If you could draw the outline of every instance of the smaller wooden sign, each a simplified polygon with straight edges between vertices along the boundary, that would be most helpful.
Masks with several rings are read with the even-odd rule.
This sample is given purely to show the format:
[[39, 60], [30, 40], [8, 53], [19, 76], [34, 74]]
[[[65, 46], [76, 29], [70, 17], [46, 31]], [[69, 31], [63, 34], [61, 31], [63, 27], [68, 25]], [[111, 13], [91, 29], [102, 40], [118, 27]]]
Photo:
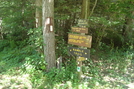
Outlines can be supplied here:
[[88, 20], [86, 19], [79, 19], [78, 21], [78, 25], [81, 26], [88, 26]]
[[88, 28], [78, 27], [73, 27], [71, 28], [73, 32], [84, 33], [88, 33]]
[[90, 58], [90, 50], [76, 47], [69, 47], [68, 50], [68, 52], [72, 55], [79, 57]]
[[91, 47], [92, 36], [83, 35], [73, 34], [69, 33], [68, 36], [68, 43], [71, 44], [80, 46], [92, 48]]
[[88, 59], [83, 57], [79, 57], [78, 56], [77, 61], [84, 61]]

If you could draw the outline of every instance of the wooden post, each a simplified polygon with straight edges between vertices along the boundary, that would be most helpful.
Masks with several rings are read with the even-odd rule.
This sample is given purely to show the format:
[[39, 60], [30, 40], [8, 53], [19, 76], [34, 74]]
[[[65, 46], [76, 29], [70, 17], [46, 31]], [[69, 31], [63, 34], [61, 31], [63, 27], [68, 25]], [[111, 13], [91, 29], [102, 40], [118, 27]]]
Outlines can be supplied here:
[[[81, 15], [81, 19], [87, 19], [89, 15], [89, 11], [90, 7], [89, 4], [90, 6], [90, 0], [83, 0], [82, 4]], [[79, 64], [80, 70], [78, 73], [79, 75], [80, 80], [82, 75], [83, 75], [82, 70], [82, 61], [78, 61], [77, 60], [77, 64]], [[85, 35], [85, 33], [81, 33], [81, 35]], [[80, 47], [83, 48], [88, 49], [85, 47]], [[84, 27], [86, 26], [81, 26]], [[78, 60], [78, 58], [76, 59]]]
[[76, 60], [77, 64], [77, 71], [79, 79], [83, 78], [82, 77], [82, 73], [83, 75], [82, 70], [82, 61], [86, 60], [88, 57], [89, 52], [85, 52], [87, 51], [86, 49], [84, 53], [84, 49], [91, 48], [91, 46], [92, 36], [86, 36], [85, 33], [88, 33], [88, 28], [85, 27], [88, 26], [88, 22], [89, 10], [89, 4], [90, 0], [83, 0], [81, 12], [81, 18], [78, 22], [79, 27], [72, 27], [72, 31], [74, 32], [81, 33], [80, 35], [76, 34], [68, 34], [68, 43], [71, 44], [75, 45], [82, 46], [81, 49], [77, 48], [69, 48], [69, 52], [73, 54], [71, 55], [73, 55], [77, 56]]
[[[79, 79], [81, 80], [83, 74], [82, 69], [82, 61], [80, 61], [78, 60], [79, 58], [78, 56], [76, 60], [77, 60], [77, 69], [78, 67], [80, 70], [78, 71], [78, 69], [77, 70], [78, 72], [78, 75]], [[81, 35], [85, 35], [85, 33], [81, 33]], [[81, 48], [83, 48], [82, 46]], [[86, 49], [87, 49], [87, 48], [86, 47]]]
[[60, 69], [62, 68], [62, 56], [60, 56], [57, 60], [57, 68]]
[[82, 72], [82, 61], [79, 61], [78, 58], [78, 56], [76, 62], [77, 60], [77, 67], [78, 77], [80, 80], [83, 73]]

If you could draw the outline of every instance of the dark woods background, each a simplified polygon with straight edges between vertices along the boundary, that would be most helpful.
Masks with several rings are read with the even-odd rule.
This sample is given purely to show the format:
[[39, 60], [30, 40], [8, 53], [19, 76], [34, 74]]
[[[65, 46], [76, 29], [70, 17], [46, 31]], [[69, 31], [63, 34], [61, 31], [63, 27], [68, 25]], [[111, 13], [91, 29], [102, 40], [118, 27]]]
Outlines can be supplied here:
[[[134, 21], [133, 1], [129, 0], [119, 1], [121, 0], [101, 0], [103, 1], [98, 0], [94, 1], [95, 0], [90, 0], [90, 2], [88, 2], [90, 5], [89, 11], [90, 13], [88, 17], [89, 23], [89, 27], [88, 25], [89, 30], [89, 34], [93, 36], [93, 45], [91, 45], [95, 48], [102, 45], [103, 43], [109, 45], [113, 47], [126, 47], [132, 45], [133, 45], [133, 37], [134, 29], [133, 25]], [[28, 34], [30, 30], [35, 28], [36, 23], [35, 19], [37, 18], [36, 15], [37, 8], [40, 13], [41, 13], [41, 5], [37, 7], [37, 6], [34, 0], [26, 1], [18, 0], [16, 1], [13, 0], [9, 1], [2, 1], [1, 3], [0, 16], [2, 20], [1, 30], [0, 35], [1, 39], [6, 39], [8, 40], [15, 45], [20, 45], [23, 43], [27, 43], [23, 41], [28, 40], [29, 40], [29, 36], [34, 34]], [[78, 0], [55, 0], [54, 12], [55, 22], [55, 32], [58, 37], [58, 38], [63, 39], [67, 42], [67, 34], [71, 29], [72, 26], [76, 26], [77, 24], [77, 20], [80, 19], [82, 6], [82, 0], [76, 1]], [[41, 29], [35, 29], [33, 33], [36, 31], [41, 31]], [[41, 18], [41, 17], [42, 16], [38, 17]]]

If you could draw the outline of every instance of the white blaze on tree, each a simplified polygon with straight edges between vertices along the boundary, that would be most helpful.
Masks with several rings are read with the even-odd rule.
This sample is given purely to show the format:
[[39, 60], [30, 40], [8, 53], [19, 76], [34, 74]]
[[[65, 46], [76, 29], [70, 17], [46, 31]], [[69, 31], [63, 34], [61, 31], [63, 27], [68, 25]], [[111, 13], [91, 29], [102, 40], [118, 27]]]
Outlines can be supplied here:
[[42, 24], [43, 28], [42, 26], [43, 31], [44, 45], [44, 51], [45, 59], [47, 63], [47, 71], [48, 71], [52, 68], [56, 66], [55, 50], [55, 34], [53, 30], [54, 26], [54, 0], [43, 0], [42, 4], [43, 2], [42, 11], [43, 11], [42, 14], [43, 12], [42, 18], [43, 16]]
[[3, 35], [2, 26], [2, 18], [0, 18], [0, 39], [3, 39]]

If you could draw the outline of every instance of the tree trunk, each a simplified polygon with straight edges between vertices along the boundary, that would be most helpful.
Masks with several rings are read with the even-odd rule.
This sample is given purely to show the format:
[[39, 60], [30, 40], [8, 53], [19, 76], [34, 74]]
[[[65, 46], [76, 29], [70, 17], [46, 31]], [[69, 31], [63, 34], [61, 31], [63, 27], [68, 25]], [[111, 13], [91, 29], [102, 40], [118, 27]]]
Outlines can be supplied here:
[[36, 0], [35, 2], [36, 8], [36, 12], [35, 16], [36, 22], [36, 28], [43, 26], [42, 25], [42, 0]]
[[2, 26], [2, 18], [0, 18], [0, 39], [3, 39], [3, 35]]
[[[126, 19], [125, 22], [126, 20], [125, 25], [123, 31], [123, 33], [125, 41], [126, 44], [133, 45], [134, 41], [134, 35], [133, 37], [134, 32], [134, 28], [133, 27], [134, 23], [134, 19], [128, 17], [124, 18]], [[132, 12], [129, 14], [134, 15], [134, 12]]]
[[81, 19], [87, 19], [89, 15], [90, 5], [89, 7], [90, 3], [90, 0], [83, 0], [82, 5], [81, 15]]
[[44, 51], [45, 59], [47, 63], [47, 67], [46, 71], [50, 71], [50, 69], [56, 66], [55, 53], [55, 34], [53, 30], [54, 24], [54, 20], [53, 22], [54, 18], [54, 0], [43, 0], [43, 11], [42, 9], [43, 13], [42, 11], [43, 15], [43, 19], [42, 23], [43, 29], [44, 46]]

